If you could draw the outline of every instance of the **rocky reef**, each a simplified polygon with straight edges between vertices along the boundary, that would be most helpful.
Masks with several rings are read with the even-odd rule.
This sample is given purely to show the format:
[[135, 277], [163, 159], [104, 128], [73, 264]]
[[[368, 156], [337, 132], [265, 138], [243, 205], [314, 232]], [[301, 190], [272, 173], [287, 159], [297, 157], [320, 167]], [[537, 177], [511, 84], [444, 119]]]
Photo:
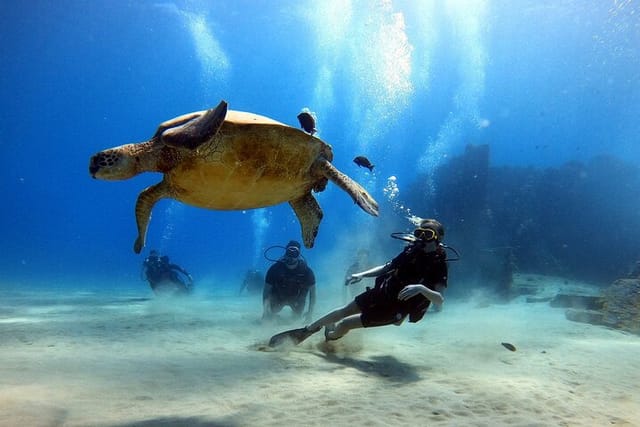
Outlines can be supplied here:
[[613, 328], [620, 329], [636, 334], [640, 334], [640, 279], [636, 278], [625, 278], [617, 280], [609, 287], [604, 290], [602, 294], [603, 305], [602, 310], [602, 324]]
[[551, 306], [566, 308], [565, 315], [567, 319], [578, 322], [609, 327], [640, 335], [640, 278], [623, 278], [615, 281], [608, 287], [601, 291], [598, 295], [572, 292], [564, 292], [556, 294], [550, 301]]

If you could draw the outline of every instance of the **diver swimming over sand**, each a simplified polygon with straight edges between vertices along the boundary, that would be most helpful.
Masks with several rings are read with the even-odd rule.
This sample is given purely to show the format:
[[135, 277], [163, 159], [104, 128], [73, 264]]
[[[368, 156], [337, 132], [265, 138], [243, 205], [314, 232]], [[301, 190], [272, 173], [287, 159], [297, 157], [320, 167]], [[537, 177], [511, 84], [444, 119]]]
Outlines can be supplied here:
[[345, 306], [335, 309], [306, 327], [287, 331], [274, 335], [269, 342], [269, 346], [274, 347], [287, 342], [300, 343], [324, 327], [325, 340], [330, 341], [339, 339], [353, 329], [383, 326], [392, 324], [399, 325], [408, 317], [410, 322], [414, 323], [420, 321], [431, 304], [442, 304], [444, 300], [441, 292], [447, 287], [448, 273], [446, 246], [441, 242], [444, 236], [444, 226], [434, 219], [425, 219], [420, 221], [412, 234], [396, 233], [391, 235], [409, 243], [400, 254], [387, 263], [362, 272], [352, 274], [350, 283], [355, 283], [366, 277], [376, 277], [375, 287], [368, 289]]

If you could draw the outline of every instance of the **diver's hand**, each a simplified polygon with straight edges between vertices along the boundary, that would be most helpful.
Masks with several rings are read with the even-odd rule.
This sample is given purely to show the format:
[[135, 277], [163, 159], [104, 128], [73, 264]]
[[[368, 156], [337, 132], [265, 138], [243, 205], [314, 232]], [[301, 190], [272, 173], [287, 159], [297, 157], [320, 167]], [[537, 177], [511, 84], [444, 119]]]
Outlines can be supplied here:
[[444, 297], [443, 296], [440, 292], [434, 291], [431, 290], [427, 288], [427, 294], [424, 294], [426, 298], [430, 300], [433, 304], [440, 305], [442, 305], [444, 301]]
[[360, 274], [356, 273], [354, 274], [352, 274], [345, 282], [345, 286], [346, 286], [357, 283], [361, 281], [363, 277]]
[[398, 300], [407, 300], [417, 295], [421, 294], [435, 304], [442, 304], [444, 301], [443, 295], [438, 292], [432, 290], [423, 285], [417, 284], [409, 285], [402, 289], [398, 295]]
[[398, 295], [398, 300], [407, 300], [417, 295], [423, 294], [427, 288], [425, 286], [417, 284], [408, 285], [401, 290]]

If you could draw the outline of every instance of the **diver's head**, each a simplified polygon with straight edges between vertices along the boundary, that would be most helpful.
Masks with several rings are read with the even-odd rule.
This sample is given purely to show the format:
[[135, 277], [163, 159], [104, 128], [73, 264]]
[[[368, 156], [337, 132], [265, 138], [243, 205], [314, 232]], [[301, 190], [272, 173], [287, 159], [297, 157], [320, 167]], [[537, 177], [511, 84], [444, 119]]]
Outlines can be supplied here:
[[292, 240], [286, 245], [285, 256], [283, 257], [283, 261], [287, 268], [292, 269], [296, 268], [298, 265], [300, 257], [300, 243], [294, 240]]
[[153, 248], [150, 252], [149, 256], [154, 257], [155, 257], [159, 256], [158, 251], [154, 249]]
[[415, 230], [414, 229], [413, 235], [416, 239], [414, 244], [420, 245], [425, 252], [434, 252], [438, 247], [445, 234], [443, 225], [438, 221], [434, 219], [422, 219]]

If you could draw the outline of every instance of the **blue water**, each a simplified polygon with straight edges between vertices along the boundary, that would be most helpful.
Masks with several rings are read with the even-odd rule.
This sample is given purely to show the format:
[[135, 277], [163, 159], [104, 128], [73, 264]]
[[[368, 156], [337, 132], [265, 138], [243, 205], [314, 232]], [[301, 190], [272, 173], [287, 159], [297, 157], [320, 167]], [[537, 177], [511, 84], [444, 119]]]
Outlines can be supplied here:
[[[264, 269], [270, 264], [261, 256], [264, 248], [299, 237], [299, 226], [288, 205], [244, 212], [207, 211], [164, 200], [155, 207], [144, 253], [138, 256], [131, 251], [136, 232], [133, 208], [138, 192], [161, 178], [156, 174], [144, 174], [127, 181], [105, 182], [89, 178], [88, 157], [105, 148], [149, 139], [160, 122], [188, 112], [209, 108], [225, 98], [232, 109], [256, 112], [297, 127], [296, 115], [306, 106], [318, 115], [319, 137], [333, 145], [335, 166], [366, 186], [381, 205], [381, 217], [373, 220], [353, 205], [349, 197], [332, 184], [317, 196], [325, 214], [314, 249], [304, 252], [310, 264], [316, 266], [320, 284], [330, 276], [325, 260], [354, 247], [353, 241], [375, 231], [383, 235], [408, 228], [407, 214], [421, 215], [401, 202], [419, 174], [427, 174], [464, 150], [466, 143], [490, 144], [492, 166], [558, 167], [570, 161], [586, 162], [600, 154], [612, 155], [637, 168], [640, 158], [640, 4], [632, 1], [313, 1], [62, 1], [5, 2], [0, 9], [0, 187], [5, 203], [0, 212], [0, 286], [113, 287], [145, 288], [139, 277], [140, 263], [150, 248], [157, 248], [188, 269], [203, 286], [237, 287], [246, 268], [254, 266]], [[373, 175], [353, 164], [352, 158], [364, 153], [377, 165]], [[376, 241], [382, 259], [400, 249], [397, 241]], [[637, 211], [637, 199], [611, 209]], [[637, 222], [626, 232], [640, 235]], [[463, 238], [455, 246], [465, 253]], [[607, 212], [605, 198], [597, 207]], [[599, 233], [597, 225], [584, 232]]]

